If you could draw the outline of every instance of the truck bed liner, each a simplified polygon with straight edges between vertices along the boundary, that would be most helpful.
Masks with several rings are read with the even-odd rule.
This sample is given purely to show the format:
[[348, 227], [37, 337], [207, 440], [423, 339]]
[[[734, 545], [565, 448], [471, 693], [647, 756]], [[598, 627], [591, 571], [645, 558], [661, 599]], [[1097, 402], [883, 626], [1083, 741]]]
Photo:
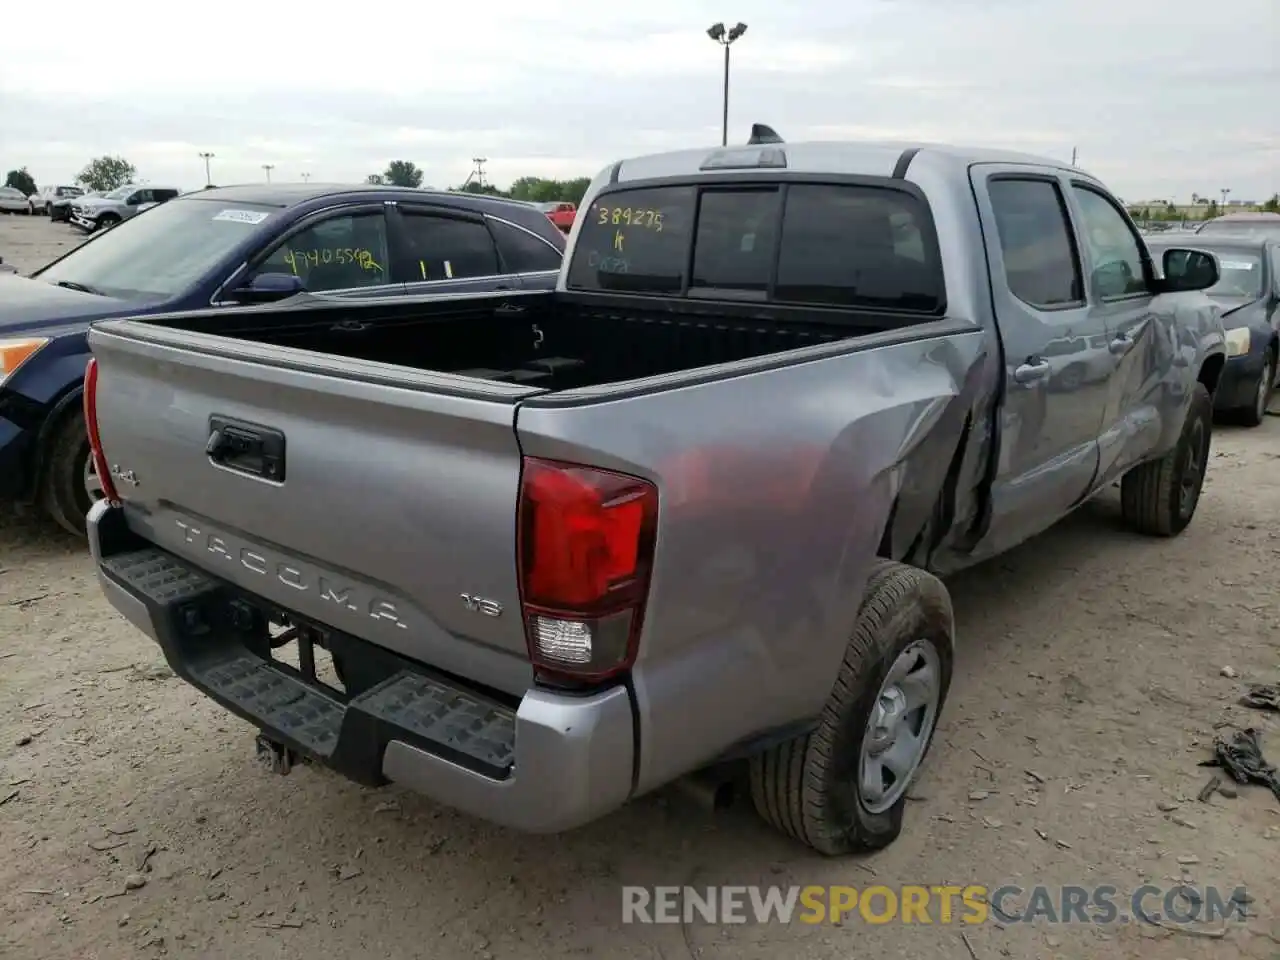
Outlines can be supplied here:
[[936, 319], [929, 316], [900, 317], [889, 314], [823, 316], [823, 311], [787, 311], [747, 304], [651, 304], [644, 297], [590, 298], [557, 293], [443, 300], [434, 303], [392, 304], [372, 316], [366, 306], [353, 321], [350, 306], [339, 304], [299, 311], [295, 323], [288, 310], [236, 323], [224, 313], [216, 317], [148, 318], [145, 322], [300, 350], [553, 390], [598, 386], [752, 358], [874, 333]]

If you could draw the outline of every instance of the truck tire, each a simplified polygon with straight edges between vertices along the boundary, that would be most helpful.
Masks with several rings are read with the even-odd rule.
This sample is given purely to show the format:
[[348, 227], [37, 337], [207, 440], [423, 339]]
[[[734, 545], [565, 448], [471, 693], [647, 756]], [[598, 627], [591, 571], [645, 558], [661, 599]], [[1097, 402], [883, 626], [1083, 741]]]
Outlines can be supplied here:
[[[953, 617], [950, 597], [941, 581], [923, 570], [878, 559], [868, 579], [864, 600], [832, 691], [813, 732], [769, 749], [750, 760], [750, 788], [757, 812], [773, 827], [829, 857], [883, 847], [895, 840], [902, 829], [908, 789], [929, 748], [949, 688], [953, 659]], [[891, 783], [883, 778], [890, 764], [883, 761], [899, 744]]]
[[1258, 427], [1264, 422], [1273, 396], [1276, 377], [1276, 351], [1273, 345], [1268, 351], [1264, 359], [1264, 365], [1255, 388], [1253, 401], [1251, 405], [1236, 411], [1237, 418], [1242, 425], [1248, 427]]
[[121, 222], [120, 217], [114, 214], [107, 213], [100, 216], [95, 222], [95, 230], [101, 229], [104, 230], [109, 229]]
[[1191, 521], [1199, 501], [1210, 451], [1213, 419], [1213, 400], [1206, 386], [1196, 382], [1178, 442], [1173, 449], [1161, 459], [1141, 464], [1128, 472], [1121, 482], [1121, 508], [1123, 520], [1136, 531], [1150, 536], [1171, 537], [1182, 532]]
[[89, 467], [89, 445], [83, 413], [76, 409], [55, 427], [48, 448], [41, 479], [41, 501], [47, 513], [63, 528], [80, 537], [86, 536], [86, 516], [93, 501], [87, 487]]

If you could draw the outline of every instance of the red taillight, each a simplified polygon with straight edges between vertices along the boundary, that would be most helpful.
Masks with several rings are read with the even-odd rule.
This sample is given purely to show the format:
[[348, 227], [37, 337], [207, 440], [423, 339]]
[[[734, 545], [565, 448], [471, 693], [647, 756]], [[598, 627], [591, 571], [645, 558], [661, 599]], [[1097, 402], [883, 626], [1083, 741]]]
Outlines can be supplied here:
[[111, 476], [102, 446], [97, 417], [96, 395], [98, 380], [98, 366], [96, 358], [90, 358], [86, 368], [83, 391], [84, 415], [91, 453], [98, 479], [106, 499], [112, 503], [118, 503], [119, 499]]
[[583, 681], [601, 681], [630, 668], [634, 662], [654, 554], [657, 520], [657, 488], [646, 480], [599, 469], [532, 458], [524, 458], [518, 521], [519, 572], [529, 654], [540, 675]]

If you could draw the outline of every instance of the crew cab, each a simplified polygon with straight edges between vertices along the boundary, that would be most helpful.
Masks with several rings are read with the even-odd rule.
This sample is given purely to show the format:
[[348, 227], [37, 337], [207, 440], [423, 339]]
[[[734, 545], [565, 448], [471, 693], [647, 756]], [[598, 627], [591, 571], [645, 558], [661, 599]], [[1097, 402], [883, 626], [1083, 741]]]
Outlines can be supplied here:
[[0, 271], [0, 497], [40, 503], [64, 528], [83, 535], [85, 513], [102, 488], [90, 455], [83, 418], [81, 385], [88, 354], [86, 335], [90, 323], [107, 317], [206, 309], [225, 319], [232, 307], [298, 298], [346, 299], [455, 292], [554, 288], [566, 238], [529, 205], [498, 198], [385, 187], [299, 184], [212, 188], [173, 199], [101, 233], [25, 279]]
[[[944, 576], [1022, 543], [1118, 481], [1123, 520], [1153, 538], [1178, 535], [1193, 518], [1209, 461], [1212, 395], [1225, 361], [1220, 311], [1201, 291], [1218, 280], [1213, 254], [1169, 249], [1157, 264], [1116, 198], [1094, 177], [1057, 161], [1013, 153], [862, 143], [783, 143], [754, 134], [752, 144], [623, 159], [593, 179], [554, 292], [371, 301], [115, 320], [94, 326], [85, 401], [94, 455], [108, 490], [89, 515], [90, 546], [109, 602], [160, 646], [177, 675], [259, 729], [259, 755], [280, 773], [305, 759], [369, 785], [394, 781], [473, 814], [528, 831], [555, 832], [583, 824], [665, 784], [692, 776], [721, 779], [745, 763], [757, 810], [776, 827], [827, 855], [886, 845], [901, 831], [907, 794], [947, 698], [957, 640]], [[1077, 376], [1057, 346], [1066, 343], [1102, 377]]]

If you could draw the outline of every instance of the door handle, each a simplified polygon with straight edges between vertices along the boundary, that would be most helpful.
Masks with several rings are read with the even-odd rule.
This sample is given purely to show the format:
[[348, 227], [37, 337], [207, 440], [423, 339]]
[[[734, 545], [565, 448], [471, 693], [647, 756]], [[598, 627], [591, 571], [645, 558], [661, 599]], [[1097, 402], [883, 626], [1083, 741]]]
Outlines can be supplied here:
[[1128, 333], [1120, 333], [1109, 343], [1109, 349], [1112, 354], [1118, 356], [1123, 355], [1129, 351], [1136, 343]]
[[283, 482], [285, 475], [285, 437], [279, 430], [214, 415], [209, 421], [210, 433], [204, 450], [210, 462], [236, 472], [276, 482]]
[[1029, 358], [1027, 362], [1017, 367], [1014, 372], [1014, 378], [1017, 383], [1028, 384], [1041, 380], [1050, 373], [1051, 366], [1048, 360]]

